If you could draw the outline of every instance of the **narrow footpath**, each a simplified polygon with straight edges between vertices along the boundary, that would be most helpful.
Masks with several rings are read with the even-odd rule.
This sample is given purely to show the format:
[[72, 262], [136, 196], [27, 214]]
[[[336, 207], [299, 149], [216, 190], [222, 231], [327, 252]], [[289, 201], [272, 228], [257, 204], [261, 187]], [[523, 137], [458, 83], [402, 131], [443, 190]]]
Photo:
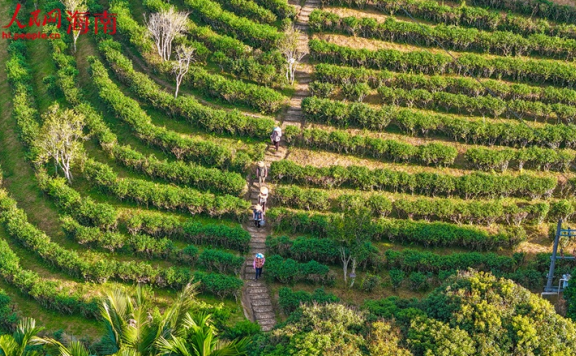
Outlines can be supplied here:
[[[259, 323], [263, 331], [269, 331], [276, 325], [276, 315], [269, 289], [263, 279], [255, 280], [255, 271], [253, 267], [253, 261], [256, 253], [263, 253], [266, 257], [266, 248], [265, 244], [266, 236], [271, 233], [269, 226], [258, 228], [254, 226], [253, 222], [250, 218], [243, 226], [251, 234], [250, 252], [246, 259], [245, 267], [242, 275], [245, 285], [243, 291], [242, 303], [246, 316], [250, 319]], [[302, 32], [299, 39], [299, 50], [306, 53], [295, 74], [296, 82], [296, 91], [290, 101], [290, 105], [282, 120], [282, 126], [292, 125], [303, 126], [303, 116], [301, 108], [302, 99], [310, 95], [308, 84], [311, 80], [312, 67], [308, 62], [308, 43], [309, 39], [308, 22], [309, 16], [313, 9], [320, 7], [320, 0], [307, 0], [297, 17], [294, 25]], [[286, 158], [288, 151], [282, 142], [277, 153], [271, 145], [265, 155], [265, 162], [268, 169], [272, 162]], [[253, 206], [257, 204], [260, 187], [257, 181], [248, 181], [249, 190], [248, 197]], [[266, 274], [266, 265], [264, 265], [263, 278]]]

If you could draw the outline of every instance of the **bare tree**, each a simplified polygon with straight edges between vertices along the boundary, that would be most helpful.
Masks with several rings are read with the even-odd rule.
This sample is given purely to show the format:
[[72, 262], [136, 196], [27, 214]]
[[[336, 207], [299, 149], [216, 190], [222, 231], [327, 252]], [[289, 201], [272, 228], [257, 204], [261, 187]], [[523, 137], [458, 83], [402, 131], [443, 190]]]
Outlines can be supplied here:
[[[62, 4], [66, 7], [66, 11], [70, 13], [73, 18], [78, 13], [84, 13], [88, 11], [87, 6], [86, 0], [61, 0]], [[76, 29], [73, 25], [72, 27], [73, 46], [74, 54], [76, 51], [76, 46], [77, 40], [82, 31], [80, 28]]]
[[193, 53], [195, 49], [191, 47], [183, 45], [181, 45], [176, 48], [177, 60], [174, 64], [173, 71], [176, 76], [176, 82], [175, 99], [178, 94], [179, 88], [184, 77], [187, 73], [189, 69], [190, 63], [193, 59]]
[[292, 25], [286, 29], [284, 33], [284, 37], [279, 41], [278, 46], [279, 51], [283, 53], [288, 63], [286, 74], [286, 77], [290, 84], [293, 84], [295, 79], [295, 73], [297, 66], [306, 53], [299, 51], [299, 38], [302, 33]]
[[148, 31], [154, 40], [159, 54], [163, 61], [168, 61], [170, 58], [172, 50], [172, 43], [175, 38], [180, 35], [186, 30], [186, 26], [189, 13], [183, 12], [176, 12], [172, 6], [167, 10], [161, 10], [160, 12], [151, 14], [148, 19], [145, 20]]
[[71, 109], [61, 110], [58, 104], [53, 104], [43, 116], [44, 122], [35, 145], [39, 152], [37, 159], [38, 163], [45, 163], [51, 159], [54, 160], [55, 171], [57, 172], [59, 166], [63, 171], [65, 176], [70, 183], [72, 180], [71, 166], [82, 157], [83, 147], [81, 141], [89, 138], [83, 134], [84, 120], [84, 115]]

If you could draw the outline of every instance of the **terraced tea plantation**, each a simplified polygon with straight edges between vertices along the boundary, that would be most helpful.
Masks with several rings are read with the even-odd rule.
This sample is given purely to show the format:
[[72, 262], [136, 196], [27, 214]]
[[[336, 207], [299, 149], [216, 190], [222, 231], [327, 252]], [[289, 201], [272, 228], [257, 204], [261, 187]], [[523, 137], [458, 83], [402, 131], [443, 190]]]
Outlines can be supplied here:
[[[0, 192], [0, 284], [7, 300], [4, 314], [33, 317], [48, 330], [85, 338], [84, 344], [99, 340], [106, 327], [101, 322], [101, 298], [118, 288], [146, 295], [160, 312], [171, 306], [190, 281], [197, 282], [195, 311], [209, 313], [225, 338], [254, 337], [253, 345], [276, 347], [274, 355], [291, 353], [283, 323], [304, 303], [358, 307], [374, 318], [397, 319], [401, 349], [389, 354], [424, 354], [426, 347], [408, 330], [425, 308], [416, 301], [440, 293], [433, 290], [469, 268], [508, 279], [538, 295], [544, 288], [558, 219], [569, 227], [576, 212], [576, 7], [539, 0], [470, 0], [463, 2], [428, 0], [304, 0], [299, 3], [283, 0], [92, 0], [71, 8], [73, 1], [4, 2], [0, 10], [0, 22], [14, 33], [46, 33], [50, 39], [0, 39], [0, 166], [3, 176]], [[551, 301], [561, 316], [576, 317], [575, 293], [569, 289]], [[252, 216], [262, 186], [271, 190], [264, 211], [265, 226], [256, 228]], [[74, 19], [66, 18], [66, 10], [87, 13], [91, 28], [66, 31]], [[63, 23], [34, 23], [29, 16], [38, 8], [41, 17], [58, 8]], [[576, 266], [568, 257], [556, 264], [554, 284]], [[265, 255], [262, 279], [255, 279], [253, 259], [258, 252]], [[482, 349], [477, 339], [466, 354], [503, 354], [503, 349]], [[561, 238], [559, 255], [576, 256], [576, 244]], [[283, 130], [278, 150], [269, 138], [276, 126]], [[369, 341], [360, 348], [373, 355], [386, 353]], [[256, 163], [265, 162], [267, 178], [259, 184]], [[327, 349], [312, 354], [346, 354], [343, 348]], [[538, 299], [556, 319], [553, 307]], [[0, 324], [12, 325], [6, 315]]]

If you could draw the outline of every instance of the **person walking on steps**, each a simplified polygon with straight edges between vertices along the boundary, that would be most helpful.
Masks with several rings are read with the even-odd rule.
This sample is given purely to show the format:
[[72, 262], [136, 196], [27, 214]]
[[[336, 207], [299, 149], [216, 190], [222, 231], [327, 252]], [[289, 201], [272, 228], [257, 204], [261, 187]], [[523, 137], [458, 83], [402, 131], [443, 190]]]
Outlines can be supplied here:
[[263, 213], [264, 211], [265, 213], [268, 194], [268, 188], [266, 187], [261, 187], [260, 190], [260, 192], [258, 196], [258, 204], [262, 206]]
[[254, 207], [253, 212], [253, 219], [256, 227], [259, 228], [263, 225], [264, 217], [264, 213], [261, 205], [258, 204]]
[[271, 139], [272, 145], [274, 145], [276, 149], [277, 152], [279, 148], [279, 144], [282, 136], [282, 131], [280, 127], [275, 127], [270, 137]]
[[262, 273], [262, 270], [265, 262], [265, 258], [263, 254], [259, 253], [257, 253], [253, 262], [253, 266], [255, 270], [255, 279], [257, 280], [261, 277]]
[[264, 161], [259, 161], [257, 167], [256, 172], [259, 182], [260, 185], [264, 182], [268, 174], [268, 170], [266, 166]]

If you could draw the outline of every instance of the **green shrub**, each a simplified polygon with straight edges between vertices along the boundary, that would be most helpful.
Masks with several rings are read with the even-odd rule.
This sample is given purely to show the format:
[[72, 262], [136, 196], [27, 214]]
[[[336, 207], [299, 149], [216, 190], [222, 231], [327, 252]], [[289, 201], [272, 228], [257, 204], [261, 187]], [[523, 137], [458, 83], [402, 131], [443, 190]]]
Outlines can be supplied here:
[[313, 293], [311, 293], [304, 291], [293, 291], [287, 287], [282, 287], [279, 291], [279, 303], [282, 310], [286, 315], [289, 315], [298, 308], [301, 304], [314, 302], [320, 304], [335, 303], [339, 302], [339, 298], [330, 293], [326, 293], [323, 288], [316, 289]]
[[381, 282], [381, 278], [377, 275], [373, 275], [369, 273], [367, 273], [362, 280], [361, 284], [360, 285], [360, 289], [364, 291], [369, 293], [372, 292], [379, 287]]
[[403, 271], [399, 269], [390, 269], [389, 274], [392, 286], [394, 290], [398, 289], [401, 285], [404, 279], [405, 275]]

